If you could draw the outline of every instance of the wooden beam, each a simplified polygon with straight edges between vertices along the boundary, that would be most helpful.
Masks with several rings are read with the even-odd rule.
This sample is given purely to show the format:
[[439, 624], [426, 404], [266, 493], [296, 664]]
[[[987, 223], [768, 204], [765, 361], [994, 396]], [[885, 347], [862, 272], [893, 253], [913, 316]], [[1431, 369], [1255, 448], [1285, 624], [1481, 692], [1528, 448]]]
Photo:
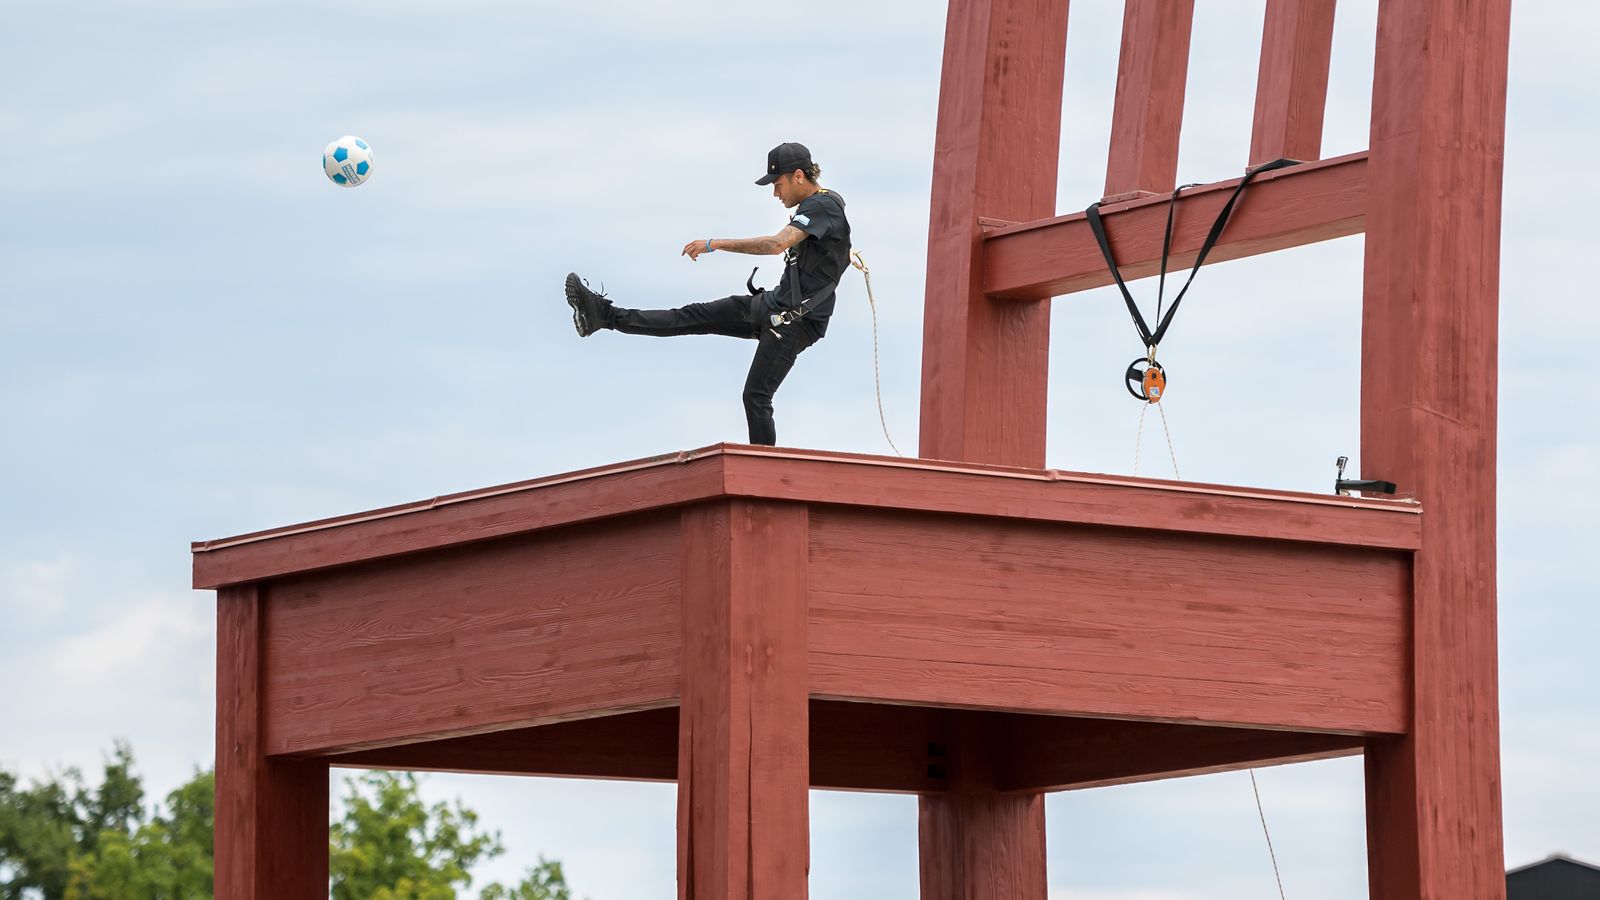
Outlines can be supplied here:
[[1048, 304], [998, 304], [983, 296], [982, 218], [1029, 222], [1054, 212], [1067, 27], [1068, 0], [951, 0], [948, 13], [935, 145], [926, 286], [920, 449], [921, 457], [1039, 467], [1044, 464], [1049, 324]]
[[268, 753], [308, 755], [375, 748], [671, 705], [678, 699], [681, 649], [679, 516], [672, 511], [631, 517], [600, 526], [575, 527], [396, 558], [380, 566], [349, 566], [272, 581], [274, 610], [267, 623], [264, 719]]
[[[1368, 205], [1367, 154], [1361, 153], [1264, 173], [1256, 178], [1241, 197], [1228, 227], [1207, 259], [1209, 264], [1361, 233]], [[1073, 293], [1113, 283], [1110, 274], [1082, 212], [987, 232], [983, 238], [983, 292], [989, 297], [1031, 300]], [[1101, 214], [1125, 279], [1143, 278], [1158, 272], [1167, 212], [1167, 199], [1156, 197], [1105, 206]], [[1191, 267], [1209, 229], [1239, 179], [1233, 179], [1185, 191], [1178, 203], [1169, 271]]]
[[841, 506], [1000, 517], [1041, 522], [1151, 529], [1160, 531], [1402, 550], [1419, 547], [1421, 507], [1410, 503], [1139, 478], [1059, 472], [938, 468], [887, 460], [881, 465], [845, 465], [835, 458], [788, 455], [767, 457], [753, 454], [728, 467], [726, 490], [731, 495]]
[[[732, 496], [834, 504], [842, 503], [1122, 525], [1372, 546], [1418, 547], [1417, 506], [1327, 495], [932, 460], [723, 444], [674, 454], [659, 462], [634, 463], [475, 491], [447, 498], [194, 545], [196, 578], [204, 584], [273, 579], [582, 526], [623, 527], [639, 515]], [[1195, 502], [1224, 504], [1205, 517], [1171, 515], [1175, 509]]]
[[638, 712], [328, 756], [328, 762], [336, 766], [503, 775], [528, 775], [650, 781], [675, 781], [677, 773], [678, 708], [671, 707]]
[[1194, 0], [1126, 0], [1105, 190], [1106, 197], [1168, 193], [1175, 187], [1194, 6]]
[[[593, 778], [646, 781], [675, 781], [678, 773], [679, 709], [667, 708], [328, 756], [325, 760], [334, 766], [506, 775]], [[815, 788], [910, 793], [944, 790], [946, 783], [927, 747], [935, 738], [933, 721], [941, 711], [911, 706], [814, 700], [809, 702], [810, 785]]]
[[1249, 163], [1253, 166], [1283, 158], [1307, 161], [1320, 159], [1322, 134], [1331, 56], [1336, 0], [1267, 0]]
[[254, 584], [225, 588], [218, 595], [215, 848], [215, 895], [236, 900], [322, 900], [328, 891], [328, 764], [321, 760], [272, 759], [265, 754], [262, 724], [262, 627], [265, 601], [262, 590]]
[[722, 481], [720, 460], [688, 454], [669, 455], [441, 497], [419, 502], [218, 540], [193, 543], [193, 587], [210, 588], [425, 551], [653, 509], [670, 508], [715, 494]]
[[1355, 755], [1361, 753], [1365, 739], [1356, 736], [1041, 716], [997, 715], [994, 729], [1004, 736], [1005, 756], [1001, 789], [1026, 792], [1055, 791], [1113, 785]]
[[1392, 734], [1405, 730], [1410, 554], [989, 520], [977, 527], [965, 518], [818, 507], [811, 510], [810, 609], [810, 683], [813, 696], [998, 710], [1356, 734]]
[[1045, 900], [1047, 893], [1045, 829], [1043, 794], [1006, 794], [998, 787], [999, 761], [1004, 752], [994, 734], [983, 727], [985, 719], [971, 714], [955, 713], [949, 716], [943, 738], [938, 742], [946, 756], [950, 785], [946, 792], [923, 794], [919, 799], [919, 843], [921, 900]]
[[1366, 756], [1370, 896], [1375, 900], [1470, 897], [1499, 900], [1505, 896], [1500, 779], [1496, 620], [1496, 418], [1501, 206], [1510, 0], [1388, 0], [1379, 7], [1371, 147], [1371, 204], [1365, 254], [1361, 402], [1361, 477], [1390, 479], [1428, 504], [1421, 549], [1414, 556], [1409, 729], [1402, 737], [1374, 742]]
[[683, 511], [683, 698], [679, 727], [678, 780], [678, 893], [680, 900], [803, 900], [807, 896], [809, 771], [806, 651], [807, 509], [799, 505], [731, 501]]

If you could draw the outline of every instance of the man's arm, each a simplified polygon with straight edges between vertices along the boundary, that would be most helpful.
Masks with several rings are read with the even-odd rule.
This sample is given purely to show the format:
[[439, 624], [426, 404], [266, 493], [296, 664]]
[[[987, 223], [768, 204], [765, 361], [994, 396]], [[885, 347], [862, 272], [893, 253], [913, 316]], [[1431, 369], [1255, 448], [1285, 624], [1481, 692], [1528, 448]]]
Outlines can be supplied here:
[[684, 247], [681, 255], [687, 255], [693, 260], [710, 249], [754, 255], [777, 255], [799, 243], [808, 236], [806, 232], [791, 224], [786, 226], [775, 235], [763, 237], [732, 239], [716, 239], [692, 241]]

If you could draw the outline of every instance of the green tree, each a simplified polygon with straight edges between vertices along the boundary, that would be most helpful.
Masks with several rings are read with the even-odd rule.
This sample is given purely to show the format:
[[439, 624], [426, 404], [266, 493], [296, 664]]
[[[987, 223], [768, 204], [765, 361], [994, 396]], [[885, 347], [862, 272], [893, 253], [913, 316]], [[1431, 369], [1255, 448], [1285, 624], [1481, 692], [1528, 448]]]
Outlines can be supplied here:
[[[480, 862], [503, 854], [499, 833], [481, 830], [477, 813], [457, 802], [426, 805], [420, 797], [418, 776], [405, 772], [369, 771], [347, 782], [342, 818], [330, 828], [330, 871], [333, 900], [452, 900], [471, 883], [470, 869]], [[513, 887], [492, 883], [481, 892], [481, 900], [572, 900], [561, 865], [543, 858]]]
[[[0, 900], [149, 900], [209, 900], [213, 893], [214, 775], [203, 771], [174, 791], [148, 816], [142, 805], [143, 789], [127, 746], [119, 742], [108, 761], [99, 787], [88, 789], [78, 771], [70, 769], [24, 788], [15, 774], [0, 769]], [[330, 883], [335, 900], [452, 900], [471, 883], [469, 871], [477, 863], [504, 853], [498, 834], [481, 829], [477, 814], [460, 803], [425, 805], [419, 795], [417, 775], [371, 771], [349, 780], [340, 819], [330, 827]], [[490, 884], [481, 893], [483, 900], [572, 900], [560, 863], [542, 858], [517, 885]]]
[[81, 772], [73, 767], [24, 789], [15, 774], [0, 769], [0, 900], [19, 900], [25, 896], [41, 894], [48, 900], [58, 900], [66, 895], [74, 858], [95, 854], [108, 835], [127, 835], [143, 817], [143, 788], [132, 768], [132, 753], [126, 744], [118, 741], [106, 763], [100, 785], [92, 790], [85, 786]]
[[530, 869], [527, 876], [514, 887], [508, 888], [497, 883], [489, 885], [481, 894], [480, 900], [572, 900], [571, 892], [566, 883], [561, 862], [547, 860], [541, 855], [537, 866]]
[[173, 900], [207, 900], [213, 893], [214, 777], [211, 771], [201, 772], [167, 796], [165, 808], [156, 812], [148, 822], [134, 831], [105, 830], [94, 852], [76, 855], [71, 862], [71, 877], [64, 900], [116, 900], [157, 897]]

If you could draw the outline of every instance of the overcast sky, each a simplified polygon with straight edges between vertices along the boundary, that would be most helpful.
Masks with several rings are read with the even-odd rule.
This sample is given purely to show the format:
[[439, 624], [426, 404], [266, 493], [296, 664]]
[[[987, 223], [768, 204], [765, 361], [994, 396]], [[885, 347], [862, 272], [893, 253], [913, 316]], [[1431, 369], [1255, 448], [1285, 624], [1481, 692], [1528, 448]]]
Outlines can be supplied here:
[[[0, 684], [0, 763], [35, 775], [69, 763], [93, 770], [115, 737], [129, 738], [156, 795], [212, 761], [214, 596], [189, 590], [188, 542], [744, 437], [739, 393], [752, 346], [723, 338], [575, 337], [559, 284], [574, 269], [630, 305], [670, 305], [732, 293], [754, 262], [725, 252], [691, 263], [677, 254], [688, 239], [773, 233], [786, 221], [779, 203], [753, 184], [773, 143], [805, 141], [848, 206], [878, 294], [884, 406], [901, 449], [916, 445], [926, 231], [944, 11], [941, 3], [604, 3], [4, 0], [0, 15]], [[1600, 860], [1596, 586], [1589, 524], [1600, 500], [1600, 423], [1591, 391], [1597, 313], [1579, 264], [1594, 257], [1594, 91], [1600, 12], [1591, 4], [1521, 3], [1513, 20], [1501, 297], [1500, 630], [1506, 852], [1512, 866], [1558, 851]], [[1162, 349], [1175, 377], [1166, 406], [1183, 478], [1325, 492], [1338, 454], [1356, 457], [1362, 242], [1358, 237], [1206, 269]], [[1216, 900], [1277, 895], [1246, 774], [1053, 795], [1049, 800], [1051, 900]], [[564, 860], [575, 890], [596, 900], [673, 897], [673, 786], [434, 776], [430, 796], [460, 796], [503, 832], [510, 853], [478, 874], [509, 879], [541, 853]], [[1053, 307], [1048, 465], [1068, 470], [1131, 473], [1139, 408], [1122, 389], [1121, 368], [1141, 350], [1118, 296], [1104, 289], [1063, 299]], [[1359, 759], [1262, 770], [1261, 791], [1288, 895], [1299, 900], [1365, 897], [1363, 798]], [[1263, 0], [1199, 0], [1179, 181], [1235, 177], [1246, 162]], [[873, 400], [872, 332], [863, 290], [851, 272], [827, 339], [806, 353], [776, 399], [783, 445], [887, 453]], [[916, 897], [915, 799], [814, 793], [812, 896], [850, 900]], [[1071, 13], [1058, 210], [1074, 212], [1097, 198], [1103, 183], [1122, 3], [1078, 0]], [[1365, 149], [1376, 2], [1344, 0], [1339, 9], [1324, 156]], [[377, 153], [371, 182], [337, 189], [319, 171], [322, 146], [347, 132], [365, 137]], [[1147, 430], [1142, 474], [1169, 476], [1171, 462], [1151, 452]]]

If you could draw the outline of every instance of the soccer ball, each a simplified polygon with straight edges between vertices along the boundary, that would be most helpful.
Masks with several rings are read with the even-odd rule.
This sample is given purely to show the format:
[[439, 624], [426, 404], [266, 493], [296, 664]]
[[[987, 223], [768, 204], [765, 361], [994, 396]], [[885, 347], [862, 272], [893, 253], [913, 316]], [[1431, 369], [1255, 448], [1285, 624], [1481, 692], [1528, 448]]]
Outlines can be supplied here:
[[370, 176], [373, 163], [373, 154], [369, 145], [358, 137], [347, 135], [327, 145], [323, 156], [324, 170], [329, 179], [340, 186], [351, 187], [360, 185]]

